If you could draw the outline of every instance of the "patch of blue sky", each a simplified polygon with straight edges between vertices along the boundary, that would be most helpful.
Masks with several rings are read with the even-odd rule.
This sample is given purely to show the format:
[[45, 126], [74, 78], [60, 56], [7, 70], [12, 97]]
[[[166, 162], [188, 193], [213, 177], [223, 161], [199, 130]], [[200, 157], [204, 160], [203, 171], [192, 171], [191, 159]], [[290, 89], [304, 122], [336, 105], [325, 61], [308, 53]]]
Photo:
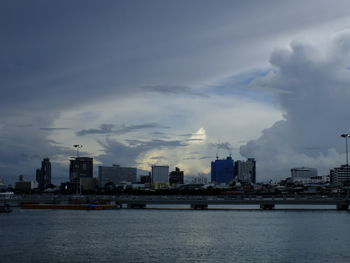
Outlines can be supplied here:
[[213, 94], [223, 96], [234, 96], [236, 95], [259, 101], [266, 102], [271, 102], [273, 98], [274, 94], [272, 92], [265, 90], [259, 90], [250, 88], [249, 85], [254, 81], [260, 78], [264, 77], [272, 71], [272, 69], [266, 69], [262, 70], [261, 69], [255, 70], [234, 75], [228, 78], [221, 83], [217, 85], [208, 86], [206, 90], [207, 94]]

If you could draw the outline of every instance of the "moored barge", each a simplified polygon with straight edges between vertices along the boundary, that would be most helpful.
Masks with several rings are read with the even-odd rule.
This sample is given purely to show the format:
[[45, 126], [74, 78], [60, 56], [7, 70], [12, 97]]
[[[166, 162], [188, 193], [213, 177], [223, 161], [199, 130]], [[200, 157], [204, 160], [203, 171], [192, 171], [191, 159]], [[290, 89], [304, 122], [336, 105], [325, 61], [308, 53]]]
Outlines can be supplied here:
[[38, 204], [28, 203], [24, 203], [19, 206], [23, 209], [58, 209], [77, 210], [99, 210], [112, 209], [116, 208], [115, 205], [109, 204]]

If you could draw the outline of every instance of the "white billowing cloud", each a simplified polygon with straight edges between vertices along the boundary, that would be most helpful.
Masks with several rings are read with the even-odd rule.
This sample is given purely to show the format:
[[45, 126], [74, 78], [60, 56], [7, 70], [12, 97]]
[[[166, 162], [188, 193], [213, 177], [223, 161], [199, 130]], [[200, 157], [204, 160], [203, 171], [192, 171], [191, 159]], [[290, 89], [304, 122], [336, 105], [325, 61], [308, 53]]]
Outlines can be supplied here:
[[206, 140], [207, 139], [207, 135], [205, 130], [202, 126], [196, 133], [192, 134], [190, 138], [188, 140], [190, 144], [197, 144], [202, 142]]
[[272, 178], [281, 179], [290, 175], [289, 169], [298, 166], [317, 167], [320, 174], [325, 174], [333, 167], [345, 162], [344, 152], [345, 148], [345, 142], [339, 135], [350, 130], [350, 120], [349, 116], [350, 104], [350, 32], [344, 32], [328, 39], [320, 46], [316, 43], [293, 42], [288, 49], [276, 50], [272, 55], [270, 61], [274, 69], [270, 74], [255, 81], [251, 86], [253, 88], [275, 90], [275, 100], [284, 112], [284, 119], [277, 122], [270, 128], [266, 129], [258, 139], [250, 141], [239, 149], [243, 156], [257, 158], [258, 179], [263, 180]]

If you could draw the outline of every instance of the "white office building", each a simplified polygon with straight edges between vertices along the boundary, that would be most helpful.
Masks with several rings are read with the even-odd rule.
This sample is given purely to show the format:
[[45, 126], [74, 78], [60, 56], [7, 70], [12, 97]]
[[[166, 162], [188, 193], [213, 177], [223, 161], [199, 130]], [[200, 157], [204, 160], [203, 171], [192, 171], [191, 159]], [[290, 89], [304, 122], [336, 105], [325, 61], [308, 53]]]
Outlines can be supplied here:
[[299, 167], [301, 168], [292, 168], [291, 171], [291, 178], [293, 182], [306, 182], [304, 181], [309, 180], [312, 178], [316, 178], [317, 176], [317, 169], [315, 168]]
[[158, 166], [154, 165], [153, 167], [152, 165], [152, 183], [169, 183], [169, 166]]
[[252, 183], [256, 183], [256, 162], [254, 158], [248, 158], [247, 161], [245, 161], [237, 160], [235, 163], [235, 170], [236, 180], [238, 180], [240, 182]]
[[137, 169], [133, 167], [122, 167], [118, 165], [114, 165], [110, 167], [103, 166], [99, 166], [98, 172], [99, 182], [100, 187], [104, 187], [105, 185], [106, 184], [111, 182], [115, 184], [129, 182], [129, 183], [136, 182], [137, 178]]

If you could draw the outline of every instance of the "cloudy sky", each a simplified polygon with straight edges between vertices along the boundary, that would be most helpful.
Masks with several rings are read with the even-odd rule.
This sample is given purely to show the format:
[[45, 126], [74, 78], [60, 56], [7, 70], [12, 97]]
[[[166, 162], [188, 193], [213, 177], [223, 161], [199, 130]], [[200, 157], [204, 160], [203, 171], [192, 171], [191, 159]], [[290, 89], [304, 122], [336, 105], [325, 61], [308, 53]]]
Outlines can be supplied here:
[[168, 164], [172, 170], [176, 165], [184, 170], [187, 176], [210, 173], [210, 162], [218, 154], [222, 159], [232, 152], [233, 159], [257, 158], [258, 181], [275, 180], [287, 177], [291, 167], [305, 166], [318, 168], [320, 174], [325, 174], [333, 167], [345, 162], [345, 142], [339, 135], [350, 130], [350, 1], [271, 1], [207, 1], [203, 0], [169, 1], [22, 1], [12, 0], [0, 2], [0, 28], [1, 32], [0, 67], [0, 177], [12, 184], [21, 173], [28, 179], [35, 179], [35, 170], [45, 156], [52, 160], [54, 182], [67, 181], [69, 158], [75, 154], [72, 144], [83, 144], [82, 155], [94, 157], [95, 166], [116, 164], [133, 166], [146, 171], [154, 164]]

